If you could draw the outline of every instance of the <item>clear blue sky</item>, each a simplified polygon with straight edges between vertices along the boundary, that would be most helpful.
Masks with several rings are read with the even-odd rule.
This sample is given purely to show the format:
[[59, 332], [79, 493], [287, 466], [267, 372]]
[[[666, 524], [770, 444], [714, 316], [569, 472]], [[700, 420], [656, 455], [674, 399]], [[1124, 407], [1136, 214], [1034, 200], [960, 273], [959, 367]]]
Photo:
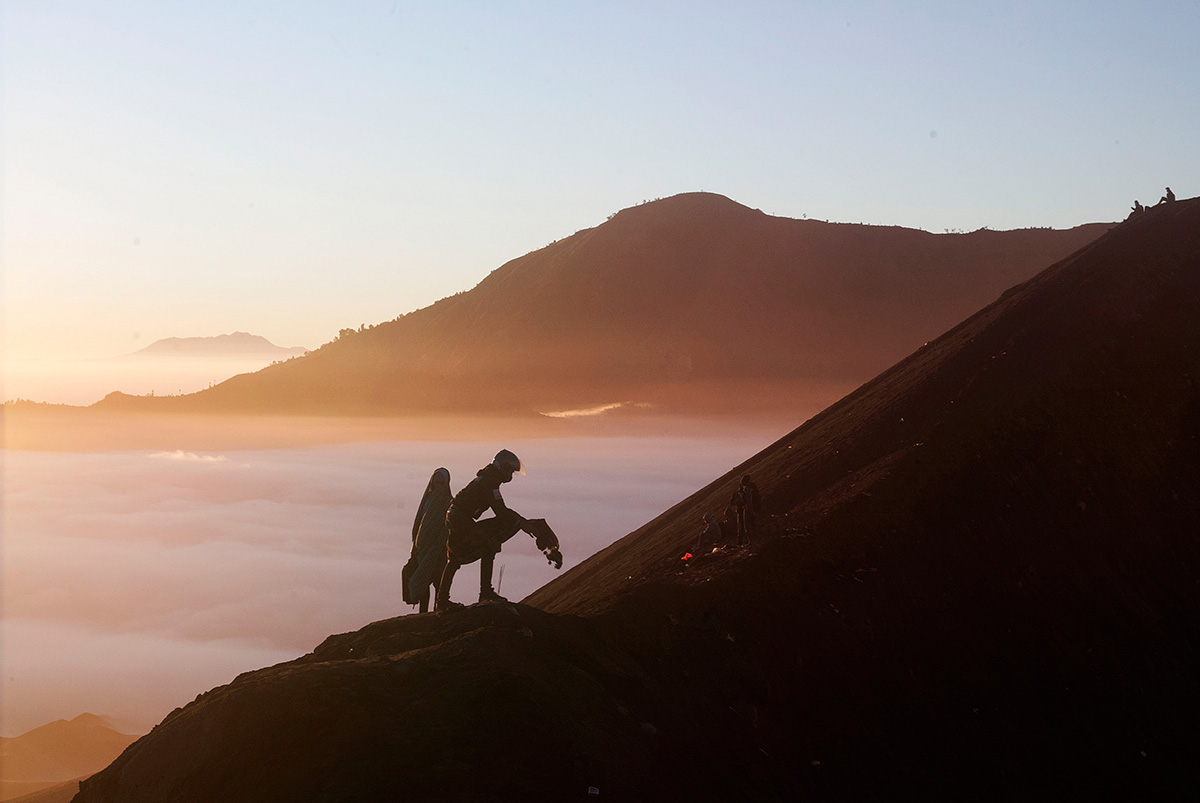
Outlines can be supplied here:
[[1169, 183], [1182, 198], [1200, 194], [1200, 5], [1196, 2], [1083, 3], [501, 2], [11, 2], [3, 16], [4, 324], [8, 354], [107, 355], [130, 351], [158, 338], [251, 330], [284, 345], [318, 346], [344, 327], [383, 321], [473, 285], [498, 265], [646, 199], [702, 188], [777, 215], [903, 225], [930, 230], [1054, 226], [1123, 218], [1134, 198], [1154, 202]]

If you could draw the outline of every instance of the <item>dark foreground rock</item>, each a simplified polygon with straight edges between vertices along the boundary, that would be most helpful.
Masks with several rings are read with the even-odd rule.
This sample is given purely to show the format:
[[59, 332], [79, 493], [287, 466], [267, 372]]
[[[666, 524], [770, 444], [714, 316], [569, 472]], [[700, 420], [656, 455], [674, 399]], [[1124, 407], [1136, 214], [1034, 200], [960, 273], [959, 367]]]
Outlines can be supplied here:
[[[245, 675], [180, 709], [83, 786], [78, 801], [200, 800], [573, 799], [589, 797], [588, 788], [615, 799], [982, 798], [1085, 796], [1194, 799], [1200, 786], [1200, 476], [1200, 202], [1153, 208], [1016, 289], [722, 478], [532, 595], [524, 605], [495, 604], [381, 622], [329, 640], [299, 660]], [[763, 491], [764, 522], [752, 545], [680, 559], [694, 545], [703, 512], [722, 510], [740, 474], [751, 473]]]

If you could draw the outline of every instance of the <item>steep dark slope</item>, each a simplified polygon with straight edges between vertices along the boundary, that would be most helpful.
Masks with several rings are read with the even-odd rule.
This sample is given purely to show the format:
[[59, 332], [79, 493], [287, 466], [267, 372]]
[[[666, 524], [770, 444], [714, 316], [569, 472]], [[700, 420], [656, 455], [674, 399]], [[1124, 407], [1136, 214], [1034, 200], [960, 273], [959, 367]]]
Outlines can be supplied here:
[[[724, 506], [737, 476], [749, 471], [762, 486], [771, 524], [755, 555], [718, 556], [680, 573], [670, 601], [728, 627], [758, 663], [758, 709], [787, 713], [769, 740], [797, 757], [790, 771], [816, 784], [816, 774], [840, 788], [886, 790], [885, 779], [898, 770], [907, 783], [969, 797], [1055, 787], [1158, 795], [1198, 789], [1200, 744], [1191, 725], [1200, 707], [1200, 201], [1149, 211], [1012, 292], [703, 491], [530, 597], [529, 605], [627, 623], [641, 600], [659, 600], [660, 581], [694, 540], [700, 514]], [[804, 754], [823, 761], [820, 774], [803, 767]]]
[[[1066, 231], [1038, 230], [941, 235], [900, 228], [825, 223], [772, 217], [714, 194], [690, 193], [623, 210], [610, 220], [503, 265], [473, 289], [369, 330], [350, 332], [305, 357], [230, 380], [214, 388], [176, 400], [109, 398], [104, 405], [229, 410], [366, 412], [541, 409], [629, 400], [658, 402], [673, 407], [721, 406], [737, 400], [736, 383], [751, 380], [856, 385], [1042, 268], [1096, 239], [1108, 225], [1095, 224]], [[770, 404], [770, 394], [756, 394], [741, 404]]]
[[[1179, 439], [1177, 429], [1191, 419], [1200, 379], [1191, 367], [1200, 352], [1200, 309], [1193, 291], [1200, 274], [1195, 245], [1200, 234], [1188, 228], [1197, 203], [1190, 201], [1148, 212], [1146, 217], [1120, 226], [1083, 251], [1039, 274], [859, 389], [730, 474], [752, 472], [770, 498], [786, 499], [787, 527], [811, 526], [831, 510], [845, 511], [874, 497], [861, 497], [864, 483], [894, 476], [929, 484], [919, 492], [943, 493], [948, 481], [959, 481], [966, 472], [1029, 473], [1043, 480], [1027, 489], [1077, 508], [1106, 504], [1100, 488], [1129, 467], [1117, 457], [1127, 439], [1162, 451]], [[555, 611], [590, 612], [603, 605], [603, 594], [618, 594], [621, 583], [645, 557], [649, 542], [660, 542], [663, 556], [676, 554], [687, 542], [701, 513], [725, 507], [732, 485], [717, 483], [643, 528], [655, 536], [646, 540], [638, 530], [606, 551], [629, 562], [610, 561], [604, 552], [540, 590], [530, 600]], [[1098, 475], [1087, 480], [1092, 491], [1074, 500], [1059, 492], [1066, 477], [1085, 470]], [[997, 458], [1009, 440], [1039, 450], [1001, 462]], [[677, 522], [688, 535], [673, 538], [665, 522]], [[906, 487], [903, 498], [915, 505], [915, 488]], [[934, 478], [912, 466], [937, 466]], [[642, 543], [642, 551], [625, 550], [625, 541]], [[1062, 461], [1077, 468], [1051, 468]]]
[[[1151, 210], [1022, 285], [730, 473], [517, 605], [484, 605], [446, 616], [403, 617], [332, 638], [298, 661], [247, 674], [176, 712], [83, 787], [79, 800], [280, 800], [585, 798], [589, 785], [616, 799], [770, 799], [926, 796], [992, 799], [1037, 796], [1194, 797], [1200, 786], [1196, 722], [1200, 710], [1200, 201]], [[767, 521], [752, 547], [679, 561], [699, 530], [700, 513], [723, 507], [737, 477], [748, 470], [763, 490]]]

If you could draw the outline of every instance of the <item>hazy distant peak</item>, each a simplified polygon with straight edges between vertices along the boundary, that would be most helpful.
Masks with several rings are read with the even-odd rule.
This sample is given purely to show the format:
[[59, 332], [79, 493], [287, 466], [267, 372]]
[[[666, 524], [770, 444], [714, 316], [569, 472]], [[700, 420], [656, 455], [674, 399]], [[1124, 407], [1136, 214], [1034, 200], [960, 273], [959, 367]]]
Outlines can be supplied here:
[[71, 719], [57, 719], [34, 729], [23, 735], [36, 734], [45, 734], [80, 733], [87, 729], [100, 728], [116, 731], [111, 722], [105, 718], [98, 715], [85, 712]]
[[[71, 720], [59, 719], [35, 728], [18, 736], [0, 739], [0, 789], [5, 799], [12, 799], [16, 790], [32, 793], [92, 774], [106, 766], [139, 737], [117, 731], [104, 717], [84, 712]], [[57, 796], [43, 799], [65, 800], [70, 798]]]
[[296, 356], [301, 355], [307, 350], [302, 347], [285, 348], [275, 345], [264, 337], [246, 332], [238, 331], [230, 334], [206, 337], [172, 337], [158, 340], [130, 356], [243, 356], [266, 357]]

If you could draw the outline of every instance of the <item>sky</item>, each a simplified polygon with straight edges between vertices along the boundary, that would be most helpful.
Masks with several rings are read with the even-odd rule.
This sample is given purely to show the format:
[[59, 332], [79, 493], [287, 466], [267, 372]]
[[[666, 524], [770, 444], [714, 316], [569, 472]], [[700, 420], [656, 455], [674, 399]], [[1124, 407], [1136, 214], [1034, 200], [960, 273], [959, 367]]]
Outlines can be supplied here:
[[[355, 630], [372, 621], [414, 612], [401, 601], [400, 570], [410, 553], [412, 519], [433, 468], [446, 466], [457, 492], [502, 444], [510, 447], [530, 466], [503, 489], [506, 503], [525, 516], [546, 518], [561, 539], [565, 570], [664, 511], [763, 447], [761, 438], [719, 436], [701, 440], [654, 438], [551, 439], [497, 443], [382, 442], [268, 451], [10, 452], [0, 464], [0, 488], [4, 489], [3, 598], [5, 616], [0, 625], [0, 735], [13, 736], [54, 720], [87, 712], [112, 717], [125, 732], [144, 733], [173, 709], [240, 673], [302, 656], [331, 634]], [[497, 557], [494, 579], [503, 595], [519, 600], [557, 575], [527, 536], [518, 533]], [[452, 597], [466, 603], [477, 601], [479, 575], [477, 562], [456, 574]]]
[[[1169, 184], [1181, 198], [1200, 195], [1200, 9], [1195, 2], [624, 2], [202, 2], [8, 0], [0, 6], [0, 354], [0, 396], [88, 403], [113, 374], [105, 361], [162, 339], [252, 331], [281, 346], [318, 347], [343, 329], [382, 322], [473, 286], [498, 266], [643, 201], [696, 190], [716, 192], [773, 215], [915, 227], [931, 231], [1070, 226], [1123, 219], [1134, 199], [1154, 203]], [[152, 725], [165, 712], [238, 673], [301, 654], [327, 635], [394, 613], [403, 518], [434, 466], [449, 462], [457, 488], [495, 447], [372, 445], [253, 453], [0, 453], [5, 588], [5, 734], [87, 710]], [[578, 455], [546, 446], [510, 499], [521, 512], [545, 514], [559, 531], [569, 563], [647, 520], [754, 450], [747, 445], [654, 447], [632, 462], [627, 443]], [[509, 594], [548, 580], [546, 563], [525, 544], [505, 559]], [[82, 387], [82, 374], [102, 375], [95, 389]], [[68, 386], [87, 398], [48, 397]]]
[[3, 348], [6, 361], [95, 359], [128, 353], [159, 338], [250, 331], [283, 346], [318, 347], [343, 328], [378, 323], [473, 286], [498, 266], [645, 200], [695, 190], [717, 192], [770, 214], [915, 227], [933, 231], [1075, 225], [1123, 218], [1134, 198], [1155, 202], [1169, 183], [1181, 198], [1199, 194], [1200, 12], [1195, 2], [659, 2], [217, 2], [191, 3], [11, 0], [3, 5]]

